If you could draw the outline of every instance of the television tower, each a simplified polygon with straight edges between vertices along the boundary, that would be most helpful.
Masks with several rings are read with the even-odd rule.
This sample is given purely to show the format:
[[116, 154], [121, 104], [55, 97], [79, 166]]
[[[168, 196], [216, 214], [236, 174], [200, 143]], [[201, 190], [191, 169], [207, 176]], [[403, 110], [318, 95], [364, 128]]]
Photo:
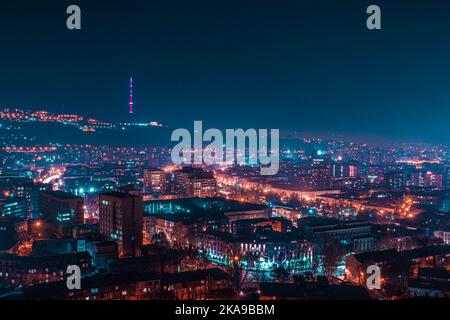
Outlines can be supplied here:
[[129, 109], [129, 114], [134, 114], [133, 101], [133, 77], [130, 77], [130, 92]]

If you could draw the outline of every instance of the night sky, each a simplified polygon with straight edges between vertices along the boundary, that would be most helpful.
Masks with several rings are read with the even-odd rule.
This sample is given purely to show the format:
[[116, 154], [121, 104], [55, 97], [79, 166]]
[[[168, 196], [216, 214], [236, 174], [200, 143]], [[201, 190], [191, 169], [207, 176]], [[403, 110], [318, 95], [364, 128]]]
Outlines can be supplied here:
[[[235, 128], [277, 128], [315, 133], [339, 132], [354, 135], [433, 140], [450, 143], [450, 2], [442, 0], [398, 0], [392, 1], [338, 0], [290, 1], [270, 0], [127, 0], [119, 1], [103, 0], [37, 1], [3, 0], [0, 5], [0, 107], [17, 107], [75, 113], [107, 120], [127, 120], [128, 78], [132, 74], [135, 79], [135, 106], [138, 120], [157, 120], [174, 127], [186, 127], [192, 130], [193, 120], [204, 120], [204, 127]], [[379, 4], [382, 10], [382, 31], [369, 31], [366, 27], [366, 7], [371, 4]], [[82, 31], [66, 30], [66, 7], [75, 3], [82, 8]]]

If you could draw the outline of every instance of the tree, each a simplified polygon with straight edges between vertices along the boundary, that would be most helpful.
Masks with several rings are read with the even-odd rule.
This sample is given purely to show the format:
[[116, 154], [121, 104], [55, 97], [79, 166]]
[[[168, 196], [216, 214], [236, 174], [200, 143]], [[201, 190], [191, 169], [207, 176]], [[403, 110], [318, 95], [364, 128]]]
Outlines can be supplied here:
[[154, 233], [156, 234], [152, 235], [151, 241], [156, 244], [166, 247], [169, 247], [170, 245], [169, 241], [165, 233], [164, 232], [160, 232], [158, 233]]
[[407, 288], [407, 279], [411, 273], [411, 269], [412, 265], [409, 259], [405, 258], [392, 259], [383, 269], [382, 272], [386, 283], [383, 287], [385, 293], [388, 298], [391, 298], [396, 296], [399, 297], [403, 296], [406, 292]]
[[233, 257], [231, 262], [226, 271], [229, 276], [232, 287], [235, 292], [240, 292], [241, 289], [247, 278], [248, 274], [248, 270], [244, 269], [243, 265], [242, 260], [239, 256], [234, 256], [236, 257]]
[[194, 232], [189, 232], [189, 228], [180, 221], [176, 221], [173, 228], [173, 233], [172, 239], [175, 245], [176, 244], [178, 247], [183, 248], [188, 248], [191, 243], [191, 239], [189, 235], [193, 233]]
[[296, 194], [298, 193], [292, 193], [289, 198], [288, 201], [289, 204], [295, 206], [301, 206], [302, 204], [302, 203], [298, 195]]
[[283, 267], [282, 266], [275, 268], [272, 272], [272, 278], [279, 282], [283, 282], [287, 280], [289, 276], [289, 272]]
[[337, 271], [338, 263], [342, 261], [343, 257], [346, 253], [344, 248], [340, 244], [333, 240], [329, 240], [325, 242], [323, 250], [323, 266], [326, 276], [330, 278], [334, 276], [335, 272]]

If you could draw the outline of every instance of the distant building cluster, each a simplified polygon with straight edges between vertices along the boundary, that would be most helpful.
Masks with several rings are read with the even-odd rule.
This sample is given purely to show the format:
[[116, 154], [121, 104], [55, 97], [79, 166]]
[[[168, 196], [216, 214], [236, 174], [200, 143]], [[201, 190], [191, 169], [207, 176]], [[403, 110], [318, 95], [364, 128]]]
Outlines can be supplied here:
[[[98, 126], [114, 126], [77, 116], [4, 109], [0, 116], [0, 298], [101, 300], [106, 299], [140, 300], [147, 299], [395, 299], [417, 297], [449, 297], [450, 243], [450, 152], [443, 146], [404, 145], [383, 148], [343, 141], [292, 138], [284, 142], [279, 173], [274, 176], [260, 176], [258, 166], [175, 166], [170, 163], [170, 149], [151, 147], [117, 147], [74, 144], [35, 145], [10, 124], [30, 122], [59, 122], [94, 129]], [[67, 265], [79, 265], [82, 275], [82, 290], [71, 291], [66, 287]], [[381, 269], [381, 289], [367, 289], [368, 267], [376, 265]]]
[[88, 132], [94, 132], [98, 129], [119, 129], [123, 127], [136, 126], [147, 126], [160, 127], [163, 125], [158, 122], [154, 121], [140, 123], [136, 122], [115, 123], [111, 122], [103, 121], [91, 118], [85, 118], [76, 114], [58, 114], [43, 110], [39, 111], [32, 111], [15, 108], [11, 109], [9, 108], [0, 109], [0, 120], [4, 120], [8, 122], [16, 123], [27, 122], [25, 123], [39, 122], [56, 123], [74, 126], [83, 131]]

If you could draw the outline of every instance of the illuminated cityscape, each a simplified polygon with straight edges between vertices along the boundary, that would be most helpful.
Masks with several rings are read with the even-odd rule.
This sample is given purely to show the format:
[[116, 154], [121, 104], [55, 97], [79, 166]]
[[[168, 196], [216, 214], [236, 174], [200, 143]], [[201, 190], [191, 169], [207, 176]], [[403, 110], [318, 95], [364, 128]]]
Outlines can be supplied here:
[[[0, 280], [3, 288], [22, 287], [20, 294], [28, 298], [75, 299], [111, 299], [119, 295], [121, 299], [246, 299], [287, 298], [274, 293], [307, 283], [312, 286], [327, 283], [323, 293], [302, 292], [301, 299], [323, 299], [330, 289], [350, 298], [389, 299], [429, 295], [439, 297], [448, 295], [439, 277], [449, 268], [450, 150], [442, 145], [409, 144], [387, 147], [318, 138], [290, 138], [282, 140], [280, 171], [276, 176], [260, 176], [256, 166], [173, 166], [168, 147], [112, 147], [104, 145], [75, 145], [59, 143], [42, 146], [34, 146], [24, 127], [35, 121], [43, 122], [56, 121], [62, 129], [69, 123], [84, 127], [83, 118], [75, 115], [57, 115], [46, 111], [28, 112], [17, 110], [2, 112], [0, 184], [1, 267]], [[90, 286], [74, 295], [60, 288], [65, 278], [65, 270], [60, 260], [82, 266], [83, 277]], [[367, 290], [364, 285], [367, 275], [363, 272], [369, 263], [383, 266], [383, 288], [378, 290]], [[200, 285], [191, 292], [185, 290], [201, 279], [213, 279], [207, 286]], [[167, 290], [165, 284], [183, 282], [177, 291]], [[389, 262], [400, 260], [408, 266], [401, 269]], [[170, 277], [174, 271], [186, 274], [186, 279]], [[107, 124], [101, 130], [111, 130], [115, 125]], [[105, 284], [94, 293], [91, 288]], [[153, 287], [144, 287], [149, 280]]]
[[[0, 277], [0, 300], [106, 300], [223, 301], [270, 303], [279, 300], [447, 300], [450, 296], [450, 119], [449, 46], [443, 43], [449, 5], [430, 0], [431, 9], [389, 3], [381, 9], [411, 17], [397, 22], [387, 13], [381, 31], [366, 28], [367, 6], [355, 2], [329, 6], [291, 0], [277, 8], [272, 2], [232, 1], [222, 4], [130, 0], [127, 8], [108, 3], [107, 11], [99, 4], [81, 2], [82, 28], [71, 28], [55, 18], [66, 14], [49, 5], [31, 4], [22, 18], [13, 4], [0, 13], [0, 35], [5, 46], [0, 53]], [[260, 174], [273, 163], [249, 161], [270, 154], [279, 156], [275, 175]], [[436, 9], [440, 5], [437, 19], [426, 16], [427, 26], [409, 26], [406, 22]], [[176, 130], [186, 133], [187, 149], [176, 150]], [[280, 136], [261, 147], [261, 137], [273, 129]], [[223, 157], [234, 160], [215, 164], [204, 160], [205, 154]], [[345, 313], [349, 308], [340, 305], [330, 309]], [[204, 123], [210, 130], [198, 130], [196, 123]], [[190, 160], [180, 164], [173, 155]], [[188, 129], [194, 121], [193, 139]]]

